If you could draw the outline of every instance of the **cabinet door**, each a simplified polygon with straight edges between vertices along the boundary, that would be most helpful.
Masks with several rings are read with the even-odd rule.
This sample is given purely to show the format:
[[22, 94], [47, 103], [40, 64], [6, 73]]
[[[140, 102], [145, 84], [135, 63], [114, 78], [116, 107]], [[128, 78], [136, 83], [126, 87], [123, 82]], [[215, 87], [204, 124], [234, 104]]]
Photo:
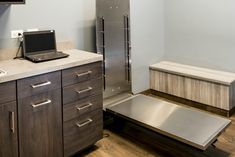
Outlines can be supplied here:
[[19, 133], [20, 157], [63, 157], [62, 136], [62, 121], [61, 98], [61, 89], [54, 91], [52, 91], [33, 96], [24, 98], [18, 100], [19, 128]]
[[10, 102], [12, 103], [4, 104], [0, 104], [0, 157], [17, 157], [18, 155], [18, 151], [17, 132], [17, 121], [16, 102]]

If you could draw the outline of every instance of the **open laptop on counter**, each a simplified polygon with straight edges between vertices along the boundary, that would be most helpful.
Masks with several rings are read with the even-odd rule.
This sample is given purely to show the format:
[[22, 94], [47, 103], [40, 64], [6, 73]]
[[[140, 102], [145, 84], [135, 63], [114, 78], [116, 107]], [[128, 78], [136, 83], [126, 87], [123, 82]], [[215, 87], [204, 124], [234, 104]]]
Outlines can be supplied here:
[[42, 31], [24, 32], [23, 35], [23, 54], [24, 58], [36, 63], [41, 62], [57, 59], [68, 57], [69, 55], [62, 52], [57, 51], [56, 44], [55, 31], [53, 30], [45, 30], [47, 31]]

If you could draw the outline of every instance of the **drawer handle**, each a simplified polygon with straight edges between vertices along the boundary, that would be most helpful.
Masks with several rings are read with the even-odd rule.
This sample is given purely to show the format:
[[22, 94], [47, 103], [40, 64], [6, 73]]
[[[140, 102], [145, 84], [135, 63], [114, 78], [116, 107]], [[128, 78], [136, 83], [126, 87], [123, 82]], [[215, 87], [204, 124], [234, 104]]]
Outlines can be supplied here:
[[13, 134], [15, 131], [15, 113], [14, 112], [10, 112], [10, 129]]
[[31, 87], [35, 89], [36, 88], [37, 88], [50, 85], [51, 83], [52, 82], [48, 81], [46, 82], [45, 82], [37, 84], [32, 84]]
[[92, 71], [88, 71], [83, 73], [77, 74], [76, 73], [77, 77], [79, 77], [87, 75], [92, 74]]
[[78, 111], [79, 110], [80, 111], [90, 107], [94, 105], [92, 103], [88, 103], [88, 104], [81, 107], [76, 107]]
[[83, 127], [91, 123], [93, 120], [89, 118], [90, 119], [88, 119], [84, 122], [83, 123], [79, 123], [79, 122], [75, 124], [80, 128]]
[[35, 108], [49, 104], [52, 102], [50, 99], [47, 100], [41, 103], [35, 104], [32, 105], [33, 108]]
[[92, 87], [88, 87], [87, 89], [76, 91], [79, 95], [80, 94], [91, 91], [92, 89]]

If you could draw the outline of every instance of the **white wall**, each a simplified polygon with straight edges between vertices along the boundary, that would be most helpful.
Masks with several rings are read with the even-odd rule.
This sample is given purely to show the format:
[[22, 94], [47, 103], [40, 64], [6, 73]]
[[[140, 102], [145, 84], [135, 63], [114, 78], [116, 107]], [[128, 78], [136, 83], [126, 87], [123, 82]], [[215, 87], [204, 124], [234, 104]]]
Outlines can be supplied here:
[[194, 65], [235, 72], [235, 0], [165, 0], [165, 59], [187, 64]]
[[149, 65], [150, 65], [158, 61], [163, 57], [164, 51], [164, 29], [163, 8], [164, 10], [163, 4], [164, 0], [130, 0], [131, 32], [131, 42], [132, 48], [131, 52], [132, 56], [132, 92], [137, 93], [141, 92], [150, 88], [149, 85]]
[[0, 5], [0, 48], [4, 48], [8, 47], [17, 46], [16, 40], [10, 39], [10, 30], [21, 29], [35, 28], [46, 29], [56, 29], [57, 41], [63, 41], [72, 40], [75, 44], [76, 48], [91, 51], [95, 51], [95, 0], [26, 0], [26, 5], [14, 5], [8, 6]]

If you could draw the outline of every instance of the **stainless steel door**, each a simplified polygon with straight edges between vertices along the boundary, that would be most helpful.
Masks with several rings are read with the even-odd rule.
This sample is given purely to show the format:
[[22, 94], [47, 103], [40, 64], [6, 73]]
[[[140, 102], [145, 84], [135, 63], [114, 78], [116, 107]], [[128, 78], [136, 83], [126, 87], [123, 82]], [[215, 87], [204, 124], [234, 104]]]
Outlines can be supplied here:
[[104, 55], [104, 98], [108, 97], [124, 92], [131, 92], [130, 62], [130, 47], [129, 10], [129, 0], [97, 0], [97, 51]]

